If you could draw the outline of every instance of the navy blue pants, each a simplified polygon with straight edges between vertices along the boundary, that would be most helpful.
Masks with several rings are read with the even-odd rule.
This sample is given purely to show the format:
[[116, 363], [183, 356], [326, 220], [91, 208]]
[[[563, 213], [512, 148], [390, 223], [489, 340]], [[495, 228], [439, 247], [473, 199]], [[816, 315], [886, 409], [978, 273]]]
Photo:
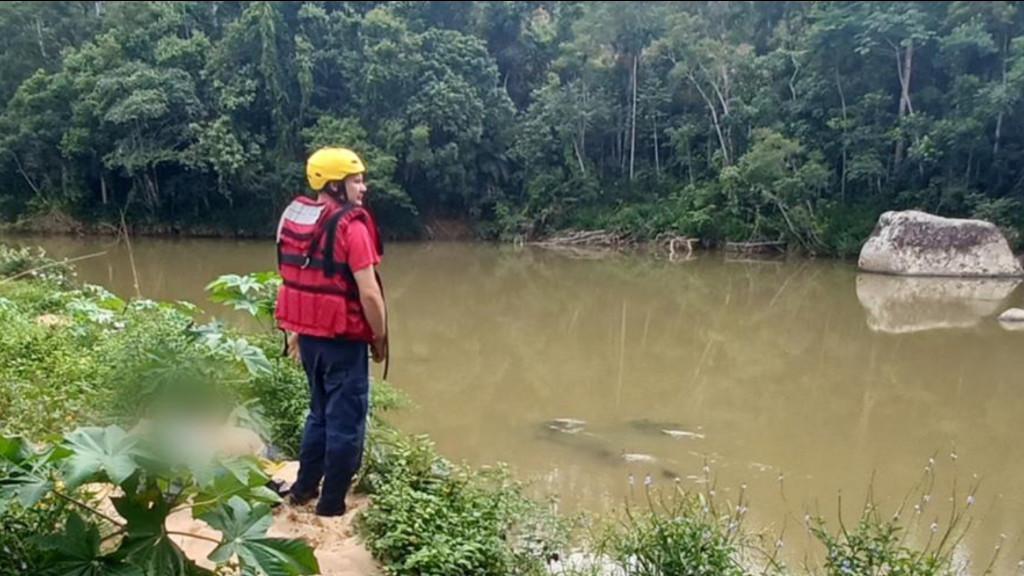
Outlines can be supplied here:
[[361, 465], [368, 409], [369, 378], [368, 347], [365, 342], [348, 341], [305, 336], [300, 336], [299, 345], [302, 363], [310, 385], [311, 403], [304, 430], [299, 458], [300, 470], [292, 491], [299, 495], [312, 495], [323, 479], [323, 485], [317, 509], [318, 513], [337, 513], [344, 509], [344, 499], [353, 477]]

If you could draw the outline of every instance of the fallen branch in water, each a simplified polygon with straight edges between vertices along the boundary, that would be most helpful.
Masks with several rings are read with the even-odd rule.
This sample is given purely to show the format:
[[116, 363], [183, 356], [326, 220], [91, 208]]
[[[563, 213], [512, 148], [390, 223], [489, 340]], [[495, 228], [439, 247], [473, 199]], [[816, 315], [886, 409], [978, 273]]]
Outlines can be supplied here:
[[618, 232], [602, 230], [590, 230], [588, 231], [568, 231], [554, 236], [542, 241], [533, 243], [538, 246], [547, 247], [590, 246], [597, 246], [620, 247], [636, 244], [625, 234]]
[[729, 242], [725, 243], [725, 250], [728, 252], [750, 254], [759, 254], [777, 252], [785, 252], [787, 246], [786, 242], [779, 241], [769, 242]]
[[672, 234], [663, 234], [656, 238], [655, 243], [658, 248], [668, 251], [670, 259], [674, 259], [685, 251], [684, 257], [688, 258], [692, 256], [694, 251], [694, 247], [700, 243], [700, 239], [695, 237]]

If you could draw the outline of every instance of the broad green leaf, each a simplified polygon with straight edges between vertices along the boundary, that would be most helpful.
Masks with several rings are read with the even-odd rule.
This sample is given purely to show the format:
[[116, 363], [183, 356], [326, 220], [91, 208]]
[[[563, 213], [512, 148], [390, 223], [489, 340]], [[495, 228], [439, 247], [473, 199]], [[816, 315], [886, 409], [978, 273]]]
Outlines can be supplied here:
[[130, 537], [154, 537], [163, 535], [165, 528], [165, 523], [170, 511], [170, 505], [159, 493], [155, 492], [120, 497], [112, 499], [111, 502], [118, 513], [126, 522], [126, 528]]
[[235, 459], [224, 462], [224, 467], [216, 476], [211, 486], [205, 487], [195, 496], [194, 516], [200, 518], [215, 509], [228, 503], [232, 498], [240, 497], [250, 501], [264, 502], [273, 504], [281, 501], [278, 495], [266, 487], [269, 478], [260, 470], [256, 464], [245, 459]]
[[261, 504], [251, 506], [241, 498], [233, 497], [200, 518], [209, 525], [223, 534], [224, 543], [211, 553], [210, 560], [217, 562], [223, 562], [239, 552], [242, 542], [247, 539], [255, 539], [264, 537], [272, 522], [271, 510], [269, 506]]
[[0, 508], [5, 508], [8, 502], [16, 500], [24, 507], [32, 507], [42, 499], [53, 487], [50, 478], [52, 467], [50, 458], [52, 451], [36, 455], [25, 440], [20, 438], [0, 438]]
[[159, 491], [151, 491], [113, 499], [112, 503], [117, 511], [126, 522], [127, 537], [121, 544], [118, 553], [133, 565], [140, 567], [148, 574], [155, 574], [175, 576], [184, 576], [188, 574], [191, 563], [166, 533], [166, 520], [171, 510], [171, 505]]
[[245, 573], [258, 573], [270, 576], [295, 576], [319, 574], [319, 567], [312, 550], [306, 543], [300, 540], [266, 538], [265, 534], [271, 523], [272, 518], [269, 506], [262, 504], [251, 506], [241, 498], [235, 497], [201, 518], [212, 527], [222, 532], [224, 542], [210, 554], [209, 559], [217, 563], [223, 563], [234, 557], [238, 558]]
[[127, 434], [120, 428], [113, 426], [106, 428], [84, 428], [76, 430], [67, 436], [66, 445], [73, 453], [64, 466], [65, 481], [71, 490], [91, 480], [105, 478], [116, 484], [120, 485], [135, 473], [137, 469], [134, 450], [137, 440]]
[[0, 498], [6, 501], [10, 499], [17, 500], [23, 507], [28, 508], [32, 507], [45, 497], [53, 488], [52, 483], [44, 476], [32, 473], [20, 473], [13, 476], [0, 479]]
[[118, 552], [127, 562], [142, 569], [146, 575], [175, 576], [192, 576], [195, 572], [195, 565], [187, 558], [179, 547], [164, 533], [156, 536], [146, 537], [137, 537], [129, 536], [122, 543]]
[[126, 308], [126, 302], [112, 293], [102, 286], [87, 284], [83, 287], [83, 291], [87, 294], [100, 306], [106, 309], [120, 312]]
[[263, 374], [269, 374], [272, 370], [272, 366], [261, 349], [248, 343], [244, 338], [227, 342], [227, 352], [237, 360], [243, 362], [246, 368], [251, 375], [256, 376]]
[[34, 451], [25, 439], [19, 436], [13, 437], [0, 437], [0, 460], [6, 461], [16, 465], [20, 465], [34, 455]]
[[253, 457], [237, 457], [227, 459], [222, 462], [223, 467], [229, 472], [237, 478], [240, 483], [250, 487], [255, 487], [264, 485], [270, 480], [260, 467], [258, 461]]
[[86, 523], [78, 514], [72, 513], [68, 518], [63, 532], [45, 537], [37, 538], [36, 542], [41, 549], [48, 553], [46, 570], [39, 576], [148, 576], [143, 570], [136, 566], [131, 565], [115, 555], [106, 556], [100, 555], [100, 536], [97, 526]]
[[320, 574], [320, 570], [314, 551], [305, 541], [297, 539], [264, 538], [246, 541], [244, 546], [246, 554], [241, 557], [245, 565], [269, 576], [299, 576]]
[[204, 519], [205, 515], [222, 506], [233, 498], [245, 495], [251, 489], [232, 474], [222, 471], [214, 477], [212, 484], [204, 488], [196, 495], [193, 510], [193, 516]]
[[244, 573], [272, 576], [299, 576], [309, 574], [319, 574], [319, 569], [311, 547], [301, 540], [265, 537], [271, 521], [270, 507], [264, 504], [251, 505], [241, 498], [235, 497], [203, 516], [205, 522], [223, 534], [223, 543], [210, 553], [210, 562], [223, 563], [235, 557], [241, 562]]

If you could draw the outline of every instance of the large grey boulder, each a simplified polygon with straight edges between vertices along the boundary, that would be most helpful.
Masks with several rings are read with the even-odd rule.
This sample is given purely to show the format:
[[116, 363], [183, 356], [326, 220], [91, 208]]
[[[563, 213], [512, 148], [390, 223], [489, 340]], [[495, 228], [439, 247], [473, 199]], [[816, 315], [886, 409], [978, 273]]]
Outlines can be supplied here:
[[894, 212], [890, 211], [881, 216], [875, 229], [861, 251], [859, 265], [863, 271], [909, 276], [982, 277], [1018, 277], [1024, 275], [1020, 261], [1013, 254], [1004, 236], [994, 224], [979, 220], [949, 219], [917, 211]]

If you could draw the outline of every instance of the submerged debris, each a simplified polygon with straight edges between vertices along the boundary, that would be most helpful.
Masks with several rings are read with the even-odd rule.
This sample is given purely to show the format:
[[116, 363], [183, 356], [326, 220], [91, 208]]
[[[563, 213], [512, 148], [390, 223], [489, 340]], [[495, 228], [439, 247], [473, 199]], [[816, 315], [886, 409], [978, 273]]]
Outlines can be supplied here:
[[558, 418], [560, 419], [549, 420], [546, 424], [549, 429], [558, 432], [572, 434], [576, 434], [584, 430], [586, 422], [582, 420], [567, 418]]

